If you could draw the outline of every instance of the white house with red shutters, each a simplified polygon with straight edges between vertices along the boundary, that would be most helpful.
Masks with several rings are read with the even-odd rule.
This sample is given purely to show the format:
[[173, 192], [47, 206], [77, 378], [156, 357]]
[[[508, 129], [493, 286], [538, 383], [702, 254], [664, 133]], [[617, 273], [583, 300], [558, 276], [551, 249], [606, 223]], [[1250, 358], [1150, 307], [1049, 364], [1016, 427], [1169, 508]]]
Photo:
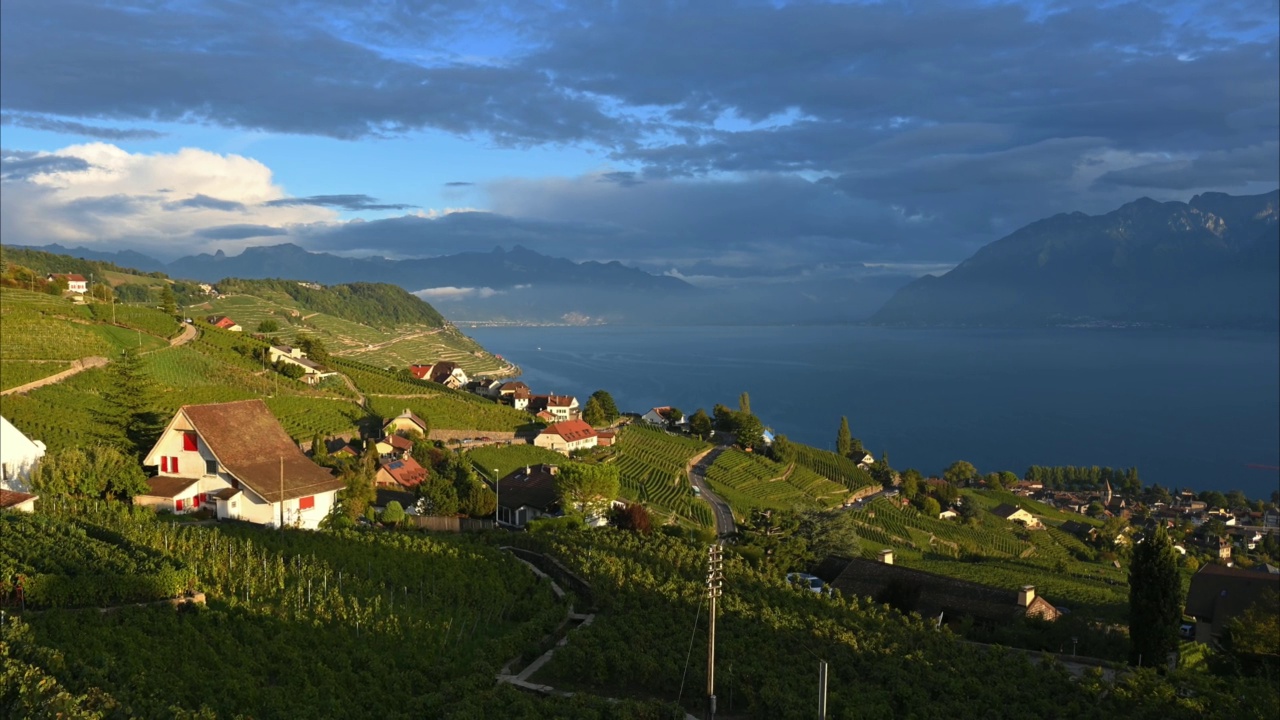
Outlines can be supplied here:
[[276, 527], [281, 525], [314, 529], [336, 504], [336, 495], [345, 483], [306, 457], [260, 399], [235, 402], [203, 405], [188, 405], [180, 408], [142, 464], [157, 468], [157, 474], [148, 480], [149, 492], [134, 497], [134, 504], [183, 513], [204, 509], [214, 512], [219, 519], [236, 519]]

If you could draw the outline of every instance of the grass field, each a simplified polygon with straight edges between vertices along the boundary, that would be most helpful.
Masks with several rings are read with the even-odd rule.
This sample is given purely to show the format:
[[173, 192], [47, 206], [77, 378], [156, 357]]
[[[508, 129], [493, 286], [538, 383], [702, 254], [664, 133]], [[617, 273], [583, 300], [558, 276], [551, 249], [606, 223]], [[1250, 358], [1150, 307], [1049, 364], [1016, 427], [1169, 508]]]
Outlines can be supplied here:
[[541, 463], [556, 465], [563, 464], [566, 460], [565, 456], [553, 451], [527, 444], [478, 447], [465, 452], [466, 458], [487, 477], [491, 476], [494, 469], [498, 470], [499, 477], [504, 477], [518, 468]]

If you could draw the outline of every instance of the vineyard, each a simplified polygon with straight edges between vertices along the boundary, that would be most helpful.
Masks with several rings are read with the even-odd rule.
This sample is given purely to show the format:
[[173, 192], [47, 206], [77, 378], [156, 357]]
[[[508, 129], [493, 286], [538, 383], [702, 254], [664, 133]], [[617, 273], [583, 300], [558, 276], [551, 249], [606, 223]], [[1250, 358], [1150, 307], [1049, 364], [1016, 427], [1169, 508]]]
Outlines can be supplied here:
[[26, 606], [34, 608], [105, 606], [128, 602], [143, 602], [177, 596], [194, 583], [194, 574], [183, 566], [157, 553], [124, 541], [112, 542], [96, 537], [74, 521], [17, 513], [0, 513], [0, 534], [6, 541], [0, 548], [0, 602], [16, 603], [14, 578], [21, 576]]
[[95, 303], [90, 305], [92, 316], [101, 323], [112, 323], [163, 338], [173, 337], [181, 330], [181, 326], [174, 318], [155, 308], [117, 304], [103, 303]]
[[[896, 562], [935, 573], [1009, 589], [1031, 584], [1056, 604], [1086, 611], [1090, 616], [1115, 620], [1122, 619], [1128, 591], [1126, 571], [1106, 564], [1081, 560], [1093, 554], [1076, 538], [1053, 527], [1036, 531], [1016, 531], [994, 516], [982, 511], [978, 522], [967, 524], [925, 516], [911, 507], [901, 508], [884, 499], [877, 499], [851, 512], [859, 530], [865, 558], [874, 558], [881, 548], [893, 548]], [[966, 501], [985, 506], [992, 505], [992, 496], [1004, 495], [987, 491], [965, 491]]]
[[102, 395], [103, 389], [111, 382], [107, 369], [93, 368], [59, 382], [24, 394], [0, 396], [0, 413], [31, 438], [42, 440], [51, 451], [81, 445], [104, 437], [103, 418], [112, 417], [112, 409]]
[[[100, 696], [108, 688], [121, 716], [155, 717], [194, 712], [229, 718], [250, 711], [260, 718], [385, 716], [390, 717], [496, 717], [514, 710], [523, 716], [535, 710], [560, 717], [605, 706], [595, 699], [541, 701], [494, 687], [494, 676], [506, 659], [535, 654], [539, 639], [563, 619], [565, 610], [533, 573], [493, 547], [458, 536], [430, 537], [418, 534], [273, 532], [232, 526], [188, 527], [159, 521], [150, 512], [96, 503], [51, 507], [27, 525], [67, 526], [69, 516], [91, 533], [62, 533], [61, 568], [71, 574], [99, 560], [93, 534], [117, 537], [117, 568], [125, 568], [136, 554], [194, 574], [209, 598], [208, 607], [183, 612], [167, 607], [128, 609], [113, 613], [37, 614], [4, 630], [4, 667], [14, 662], [31, 666], [75, 696]], [[658, 717], [634, 704], [627, 703], [619, 717]], [[62, 660], [49, 663], [48, 650], [56, 651]]]
[[[819, 658], [828, 662], [828, 717], [889, 718], [920, 717], [1044, 717], [1105, 718], [1130, 716], [1191, 718], [1211, 707], [1210, 694], [1234, 707], [1241, 707], [1224, 684], [1198, 686], [1195, 698], [1171, 692], [1168, 678], [1154, 683], [1154, 675], [1124, 675], [1116, 688], [1095, 679], [1076, 680], [1054, 662], [1033, 663], [1026, 655], [963, 644], [949, 631], [862, 598], [820, 596], [784, 585], [782, 579], [756, 570], [736, 554], [726, 546], [724, 592], [719, 609], [716, 633], [717, 694], [720, 712], [727, 717], [786, 719], [811, 717]], [[602, 530], [585, 533], [563, 530], [536, 540], [591, 583], [602, 612], [591, 626], [579, 630], [531, 680], [569, 690], [618, 692], [678, 701], [696, 714], [705, 694], [695, 679], [704, 677], [706, 662], [705, 548], [658, 533], [646, 541], [625, 532]], [[1277, 704], [1262, 682], [1248, 685], [1249, 703]]]
[[841, 484], [850, 491], [856, 491], [878, 485], [867, 471], [861, 468], [850, 458], [828, 451], [797, 443], [793, 443], [791, 447], [795, 454], [797, 463], [830, 480]]
[[450, 429], [508, 431], [516, 431], [532, 422], [531, 416], [521, 411], [477, 398], [472, 400], [449, 393], [441, 393], [435, 396], [406, 398], [373, 396], [369, 398], [370, 410], [384, 418], [395, 417], [407, 408], [427, 421], [434, 429]]
[[736, 513], [744, 516], [754, 509], [812, 509], [838, 507], [847, 494], [847, 488], [800, 464], [785, 465], [735, 449], [730, 449], [720, 454], [708, 470], [706, 476], [714, 491], [730, 503]]
[[618, 435], [613, 460], [619, 468], [622, 496], [629, 500], [643, 503], [659, 514], [687, 522], [699, 527], [712, 527], [713, 520], [709, 505], [694, 495], [686, 473], [687, 463], [699, 453], [710, 448], [709, 444], [695, 439], [669, 434], [660, 430], [632, 425], [624, 428]]
[[58, 373], [70, 368], [72, 363], [65, 361], [38, 361], [0, 360], [0, 390], [14, 388]]

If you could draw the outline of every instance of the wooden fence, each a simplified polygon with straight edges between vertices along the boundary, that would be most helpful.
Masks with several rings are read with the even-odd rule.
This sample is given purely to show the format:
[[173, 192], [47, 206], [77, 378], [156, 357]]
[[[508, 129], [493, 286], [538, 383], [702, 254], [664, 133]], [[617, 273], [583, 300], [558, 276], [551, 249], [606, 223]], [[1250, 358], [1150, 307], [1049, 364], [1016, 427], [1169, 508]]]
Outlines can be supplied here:
[[424, 530], [439, 532], [476, 532], [493, 529], [494, 521], [490, 519], [481, 519], [443, 516], [420, 516], [410, 515], [406, 517], [406, 522]]

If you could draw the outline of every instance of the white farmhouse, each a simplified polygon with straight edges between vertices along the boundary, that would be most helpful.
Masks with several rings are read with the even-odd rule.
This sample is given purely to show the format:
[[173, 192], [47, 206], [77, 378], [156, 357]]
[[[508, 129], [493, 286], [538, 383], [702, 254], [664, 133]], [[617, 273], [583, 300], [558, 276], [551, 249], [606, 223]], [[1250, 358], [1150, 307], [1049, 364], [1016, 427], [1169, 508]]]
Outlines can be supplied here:
[[26, 493], [30, 488], [30, 476], [47, 450], [43, 442], [29, 439], [6, 419], [0, 416], [0, 489]]
[[219, 519], [237, 519], [275, 527], [283, 525], [313, 529], [328, 515], [345, 483], [308, 459], [286, 433], [261, 399], [235, 402], [181, 407], [142, 464], [158, 467], [158, 474], [149, 480], [150, 492], [134, 497], [135, 505], [157, 507], [181, 514], [203, 508], [215, 512]]

